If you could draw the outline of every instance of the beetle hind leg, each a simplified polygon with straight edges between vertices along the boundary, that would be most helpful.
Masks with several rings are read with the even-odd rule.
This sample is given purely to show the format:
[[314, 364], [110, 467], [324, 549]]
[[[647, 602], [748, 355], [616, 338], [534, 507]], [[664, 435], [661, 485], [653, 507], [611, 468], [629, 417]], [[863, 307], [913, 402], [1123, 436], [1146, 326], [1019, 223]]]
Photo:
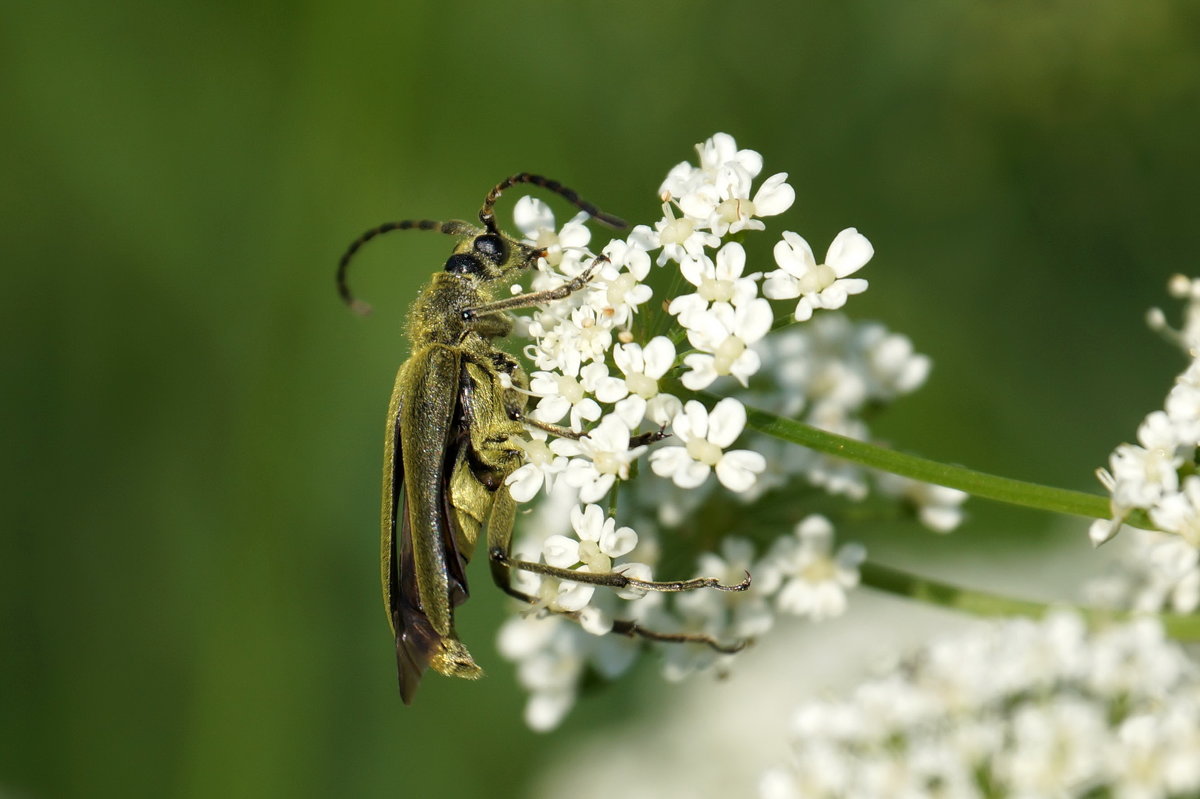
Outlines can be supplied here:
[[[748, 638], [726, 643], [706, 634], [694, 633], [668, 633], [656, 631], [645, 627], [634, 621], [618, 619], [614, 620], [610, 632], [627, 637], [666, 643], [689, 644], [697, 644], [705, 646], [721, 654], [734, 654], [742, 650], [752, 642]], [[541, 604], [537, 598], [513, 587], [508, 577], [508, 559], [500, 560], [493, 557], [491, 561], [493, 566], [493, 577], [498, 587], [511, 597], [532, 606]], [[582, 614], [578, 611], [557, 610], [553, 608], [545, 607], [546, 612], [565, 617], [577, 623], [582, 623]]]

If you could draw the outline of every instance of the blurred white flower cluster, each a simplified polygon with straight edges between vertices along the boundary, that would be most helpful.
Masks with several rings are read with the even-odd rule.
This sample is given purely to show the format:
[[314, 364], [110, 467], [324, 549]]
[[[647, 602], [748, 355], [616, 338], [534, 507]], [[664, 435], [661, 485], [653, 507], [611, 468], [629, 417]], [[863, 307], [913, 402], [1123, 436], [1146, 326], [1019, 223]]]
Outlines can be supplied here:
[[[722, 133], [697, 146], [699, 165], [683, 162], [672, 169], [660, 189], [663, 217], [593, 251], [584, 213], [558, 228], [547, 205], [527, 197], [517, 202], [514, 222], [527, 239], [548, 251], [532, 288], [550, 288], [585, 273], [587, 286], [564, 300], [538, 309], [527, 321], [531, 419], [571, 430], [572, 436], [530, 432], [523, 464], [506, 482], [518, 503], [542, 498], [532, 517], [522, 520], [512, 549], [518, 558], [578, 572], [618, 571], [645, 581], [658, 570], [666, 545], [696, 529], [707, 504], [752, 501], [798, 482], [860, 500], [868, 494], [868, 477], [863, 469], [746, 431], [748, 403], [849, 437], [870, 437], [860, 413], [917, 389], [929, 373], [929, 359], [914, 352], [909, 340], [876, 324], [854, 324], [834, 311], [868, 286], [857, 274], [874, 253], [868, 240], [852, 228], [840, 232], [820, 265], [803, 238], [788, 230], [774, 247], [775, 271], [750, 271], [742, 241], [792, 205], [796, 195], [782, 172], [755, 184], [764, 161]], [[798, 519], [794, 514], [769, 537], [779, 539], [760, 556], [749, 539], [727, 537], [737, 520], [705, 544], [693, 543], [683, 568], [700, 554], [696, 575], [736, 586], [752, 573], [754, 585], [744, 594], [698, 590], [673, 595], [600, 589], [547, 575], [514, 573], [521, 590], [539, 599], [535, 608], [508, 622], [501, 634], [501, 650], [519, 664], [520, 680], [532, 694], [526, 719], [536, 730], [554, 727], [573, 703], [576, 687], [587, 668], [612, 677], [630, 666], [639, 645], [617, 636], [598, 637], [620, 619], [656, 633], [702, 635], [729, 647], [768, 630], [777, 611], [821, 619], [841, 613], [865, 552], [856, 545], [834, 548], [832, 525], [822, 518], [805, 519], [794, 536], [780, 534]], [[874, 478], [875, 489], [913, 505], [925, 525], [943, 531], [957, 526], [964, 494], [898, 478]], [[677, 678], [729, 658], [699, 643], [662, 645], [665, 674]], [[660, 479], [631, 479], [646, 468]], [[608, 516], [619, 505], [622, 523]], [[789, 301], [778, 313], [771, 300]], [[723, 395], [708, 402], [702, 390]], [[572, 613], [577, 624], [553, 613]]]
[[1061, 612], [1039, 622], [1020, 620], [984, 626], [977, 632], [934, 642], [881, 677], [862, 684], [848, 698], [809, 702], [796, 712], [793, 723], [793, 759], [789, 766], [768, 770], [759, 784], [763, 799], [839, 797], [1081, 797], [1110, 796], [1142, 799], [1200, 796], [1200, 672], [1178, 646], [1166, 640], [1158, 623], [1147, 619], [1089, 634], [1080, 617]]
[[1132, 529], [1133, 551], [1124, 571], [1096, 588], [1097, 597], [1120, 606], [1153, 611], [1167, 609], [1187, 613], [1200, 607], [1200, 481], [1195, 454], [1200, 443], [1200, 281], [1177, 275], [1169, 283], [1170, 294], [1186, 301], [1184, 324], [1178, 331], [1169, 327], [1161, 310], [1153, 309], [1148, 316], [1150, 326], [1181, 347], [1191, 360], [1166, 397], [1163, 409], [1149, 413], [1137, 430], [1137, 444], [1121, 443], [1110, 456], [1108, 469], [1099, 469], [1098, 476], [1111, 495], [1112, 519], [1095, 520], [1090, 529], [1091, 540], [1098, 545], [1112, 539], [1132, 510], [1143, 510], [1161, 533]]

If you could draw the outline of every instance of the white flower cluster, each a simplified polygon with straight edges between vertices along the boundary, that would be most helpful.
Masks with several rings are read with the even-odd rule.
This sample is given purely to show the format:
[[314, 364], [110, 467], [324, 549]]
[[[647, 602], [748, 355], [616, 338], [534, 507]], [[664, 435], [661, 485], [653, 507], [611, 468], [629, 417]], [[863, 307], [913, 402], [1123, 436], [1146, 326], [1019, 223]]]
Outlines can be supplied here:
[[1098, 607], [1143, 613], [1172, 612], [1182, 614], [1194, 613], [1200, 606], [1200, 550], [1177, 535], [1129, 528], [1116, 544], [1125, 546], [1119, 557], [1105, 574], [1090, 581], [1085, 587], [1086, 601]]
[[1114, 537], [1132, 510], [1143, 510], [1160, 532], [1133, 530], [1134, 548], [1124, 576], [1105, 582], [1095, 589], [1107, 599], [1140, 609], [1191, 612], [1200, 605], [1200, 485], [1196, 457], [1200, 439], [1200, 281], [1177, 275], [1168, 284], [1171, 294], [1186, 301], [1184, 326], [1179, 330], [1170, 329], [1161, 310], [1153, 309], [1148, 316], [1150, 326], [1178, 345], [1192, 358], [1168, 394], [1163, 409], [1149, 413], [1137, 430], [1137, 444], [1121, 443], [1110, 456], [1109, 469], [1098, 469], [1098, 476], [1111, 495], [1112, 519], [1095, 520], [1088, 533], [1096, 546]]
[[[796, 195], [781, 172], [753, 187], [764, 165], [758, 152], [738, 148], [731, 136], [717, 134], [697, 147], [699, 166], [684, 162], [673, 168], [660, 188], [664, 217], [603, 245], [595, 257], [582, 213], [557, 230], [548, 206], [527, 197], [516, 203], [516, 227], [548, 254], [533, 288], [551, 288], [584, 273], [590, 278], [583, 289], [534, 313], [527, 322], [532, 420], [573, 431], [560, 437], [533, 429], [524, 445], [525, 462], [506, 482], [518, 503], [542, 497], [559, 511], [541, 525], [523, 524], [514, 550], [555, 568], [592, 573], [613, 570], [647, 581], [660, 561], [660, 532], [683, 524], [701, 505], [723, 495], [751, 500], [798, 477], [826, 491], [862, 498], [867, 493], [863, 470], [763, 437], [746, 437], [747, 411], [740, 399], [727, 396], [711, 405], [679, 395], [715, 388], [739, 390], [763, 407], [845, 435], [867, 438], [860, 411], [917, 389], [929, 371], [929, 359], [914, 352], [910, 341], [877, 325], [855, 325], [833, 312], [868, 285], [855, 275], [874, 255], [869, 241], [852, 228], [839, 234], [820, 265], [801, 236], [786, 231], [773, 249], [778, 270], [749, 273], [743, 234], [766, 229], [762, 219], [788, 210]], [[588, 667], [608, 676], [630, 665], [631, 642], [586, 635], [606, 632], [617, 618], [660, 633], [702, 635], [727, 644], [748, 640], [770, 628], [775, 611], [823, 619], [843, 612], [846, 590], [857, 583], [861, 547], [833, 548], [832, 525], [809, 518], [795, 538], [785, 536], [758, 561], [749, 541], [725, 538], [720, 553], [701, 556], [698, 575], [737, 585], [753, 573], [753, 590], [741, 594], [700, 590], [675, 595], [601, 590], [551, 576], [522, 573], [519, 588], [537, 599], [537, 609], [573, 614], [579, 625], [559, 616], [528, 613], [509, 621], [501, 635], [501, 650], [519, 663], [520, 679], [532, 695], [526, 719], [536, 730], [554, 727], [573, 702], [575, 684]], [[925, 524], [942, 531], [957, 525], [962, 494], [898, 479], [874, 481], [878, 490], [916, 505]], [[666, 676], [677, 678], [726, 658], [702, 644], [664, 646]], [[777, 316], [770, 300], [795, 300], [779, 318], [805, 322], [769, 336]], [[614, 492], [637, 532], [607, 517], [599, 504], [615, 506]], [[654, 301], [651, 284], [681, 286], [683, 292]], [[653, 309], [664, 307], [674, 330], [659, 335]], [[644, 464], [663, 481], [630, 480]]]
[[[932, 368], [929, 357], [915, 352], [910, 340], [876, 322], [854, 322], [841, 313], [826, 313], [805, 324], [778, 331], [757, 348], [768, 380], [751, 382], [747, 403], [788, 418], [795, 418], [820, 429], [860, 440], [870, 440], [871, 436], [862, 414], [871, 408], [886, 404], [921, 387]], [[830, 493], [861, 501], [873, 487], [879, 493], [912, 505], [924, 526], [941, 533], [955, 529], [962, 520], [961, 506], [967, 496], [964, 492], [879, 472], [811, 450], [790, 446], [765, 436], [751, 439], [752, 447], [768, 456], [769, 467], [757, 482], [750, 499], [767, 490], [788, 485], [796, 476]]]
[[[560, 610], [582, 610], [588, 598], [594, 598], [579, 626], [561, 616], [526, 612], [507, 620], [500, 631], [500, 653], [518, 663], [518, 678], [530, 695], [526, 708], [526, 723], [539, 732], [555, 728], [575, 702], [578, 683], [589, 668], [612, 680], [633, 665], [637, 644], [625, 637], [608, 635], [614, 615], [662, 632], [701, 634], [720, 640], [750, 640], [769, 632], [779, 614], [819, 620], [840, 616], [847, 607], [847, 592], [859, 583], [858, 568], [866, 554], [863, 546], [851, 542], [835, 548], [834, 528], [826, 518], [814, 514], [796, 525], [793, 534], [776, 539], [763, 557], [757, 558], [751, 541], [734, 535], [721, 540], [721, 554], [705, 553], [699, 557], [697, 574], [733, 584], [754, 573], [753, 592], [694, 591], [677, 594], [669, 604], [664, 594], [598, 591], [589, 586], [544, 579], [539, 583], [531, 574], [521, 577], [517, 587], [541, 598], [542, 606]], [[550, 535], [542, 545], [548, 562], [565, 563], [579, 557], [574, 550], [606, 550], [606, 540], [622, 542], [608, 550], [629, 553], [638, 542], [629, 528], [614, 531], [611, 521], [591, 532], [580, 528], [581, 514], [575, 511], [571, 520], [584, 543], [578, 546], [562, 535]], [[719, 668], [731, 658], [701, 644], [660, 644], [663, 677], [674, 682], [714, 666]], [[602, 517], [597, 507], [588, 505], [595, 526]], [[643, 564], [633, 564], [642, 578], [647, 573]], [[550, 522], [543, 508], [538, 519], [543, 525]], [[593, 568], [606, 565], [602, 560], [588, 564]]]
[[977, 797], [1193, 797], [1200, 792], [1200, 671], [1151, 619], [1090, 634], [1076, 615], [1061, 612], [1041, 622], [1011, 621], [983, 627], [980, 631], [935, 642], [879, 678], [861, 685], [847, 699], [810, 702], [794, 716], [794, 756], [791, 765], [766, 772], [760, 783], [760, 796], [770, 799], [864, 796]]

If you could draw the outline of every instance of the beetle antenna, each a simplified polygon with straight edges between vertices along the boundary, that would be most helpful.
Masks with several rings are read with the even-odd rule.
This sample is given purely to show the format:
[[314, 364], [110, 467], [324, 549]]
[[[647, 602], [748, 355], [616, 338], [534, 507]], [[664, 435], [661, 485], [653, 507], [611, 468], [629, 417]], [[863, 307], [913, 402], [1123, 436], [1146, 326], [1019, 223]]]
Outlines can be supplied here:
[[582, 199], [576, 192], [556, 181], [542, 176], [529, 173], [519, 173], [504, 180], [489, 192], [480, 211], [479, 218], [488, 231], [494, 234], [499, 234], [493, 211], [494, 204], [505, 190], [519, 183], [529, 183], [546, 189], [559, 195], [588, 214], [597, 221], [611, 228], [618, 229], [627, 227], [627, 223], [620, 218], [604, 212], [594, 205]]
[[444, 222], [429, 220], [401, 220], [394, 222], [389, 222], [367, 231], [353, 241], [339, 261], [336, 276], [336, 281], [339, 294], [343, 301], [353, 310], [361, 315], [369, 313], [371, 309], [370, 305], [354, 297], [351, 293], [347, 279], [348, 265], [359, 249], [366, 243], [376, 237], [392, 231], [413, 229], [438, 232], [449, 235], [458, 236], [468, 235], [479, 231], [465, 222], [455, 220]]

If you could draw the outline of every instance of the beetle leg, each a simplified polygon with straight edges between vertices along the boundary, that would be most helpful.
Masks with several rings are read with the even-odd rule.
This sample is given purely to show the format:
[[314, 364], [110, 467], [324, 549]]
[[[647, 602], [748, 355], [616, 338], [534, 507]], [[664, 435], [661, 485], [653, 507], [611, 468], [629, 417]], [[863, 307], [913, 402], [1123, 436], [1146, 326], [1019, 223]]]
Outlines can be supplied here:
[[[559, 437], [577, 440], [587, 435], [587, 431], [575, 431], [570, 428], [555, 424], [544, 422], [531, 417], [519, 410], [508, 408], [510, 418], [523, 424]], [[656, 431], [651, 431], [630, 437], [630, 449], [645, 445], [653, 444], [670, 436], [663, 427]]]
[[[491, 569], [494, 581], [499, 588], [509, 595], [529, 605], [538, 605], [538, 599], [511, 586], [509, 569], [515, 567], [520, 568], [521, 561], [513, 561], [505, 553], [510, 542], [512, 527], [512, 515], [508, 516], [508, 526], [494, 524], [498, 521], [493, 514], [493, 520], [489, 524], [489, 545]], [[751, 641], [744, 639], [728, 644], [704, 634], [682, 633], [665, 633], [648, 629], [631, 620], [614, 620], [611, 633], [667, 643], [691, 643], [705, 645], [720, 653], [733, 654], [745, 648]], [[577, 623], [581, 622], [581, 612], [547, 609], [551, 612], [569, 618]], [[516, 507], [510, 498], [506, 499], [510, 507]], [[688, 590], [686, 587], [675, 590]], [[750, 581], [747, 575], [746, 585]], [[631, 581], [639, 583], [646, 584], [641, 581]]]
[[584, 272], [567, 282], [555, 288], [546, 290], [522, 294], [465, 309], [460, 312], [462, 319], [467, 322], [472, 322], [484, 316], [514, 310], [532, 307], [563, 299], [586, 286], [595, 275], [600, 264], [609, 261], [608, 257], [601, 255], [594, 259]]
[[630, 577], [620, 572], [584, 572], [551, 566], [546, 564], [512, 559], [507, 553], [507, 548], [497, 548], [489, 536], [489, 557], [494, 562], [498, 562], [505, 566], [564, 580], [619, 589], [629, 588], [661, 592], [683, 592], [706, 588], [724, 591], [740, 592], [750, 588], [751, 577], [748, 571], [743, 580], [735, 584], [723, 584], [716, 578], [699, 578], [677, 581], [645, 581]]

